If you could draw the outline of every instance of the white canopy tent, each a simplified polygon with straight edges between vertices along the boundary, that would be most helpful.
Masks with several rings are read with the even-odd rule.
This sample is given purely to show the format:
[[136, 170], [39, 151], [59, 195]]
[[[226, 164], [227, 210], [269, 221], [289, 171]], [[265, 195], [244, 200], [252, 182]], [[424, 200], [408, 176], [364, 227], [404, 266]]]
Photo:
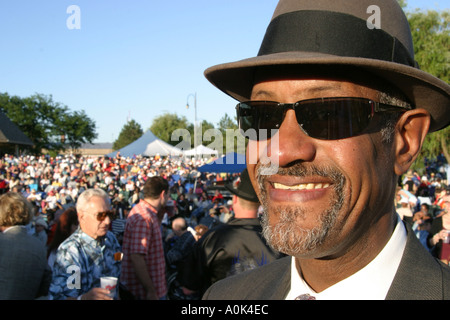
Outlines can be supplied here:
[[119, 151], [121, 156], [125, 157], [142, 156], [154, 156], [158, 154], [161, 156], [182, 156], [184, 151], [171, 145], [165, 142], [158, 138], [148, 129], [141, 137], [130, 144], [120, 149], [106, 155], [110, 157], [114, 157]]
[[217, 157], [218, 155], [218, 151], [207, 147], [203, 145], [199, 145], [195, 148], [190, 150], [184, 151], [184, 156], [190, 157], [199, 156], [203, 158]]
[[162, 156], [180, 156], [183, 154], [182, 150], [175, 147], [159, 139], [158, 139], [148, 144], [143, 154], [145, 156], [154, 156], [158, 154]]

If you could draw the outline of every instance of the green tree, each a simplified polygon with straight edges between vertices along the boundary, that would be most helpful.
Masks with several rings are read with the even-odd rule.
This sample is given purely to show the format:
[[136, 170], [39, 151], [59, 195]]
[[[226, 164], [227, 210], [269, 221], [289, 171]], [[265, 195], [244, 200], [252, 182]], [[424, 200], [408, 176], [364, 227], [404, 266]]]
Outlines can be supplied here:
[[397, 0], [397, 1], [402, 8], [405, 9], [407, 5], [407, 2], [404, 0]]
[[[430, 73], [448, 83], [450, 82], [450, 28], [450, 11], [446, 10], [438, 12], [431, 10], [425, 12], [418, 10], [411, 12], [407, 12], [407, 17], [411, 27], [412, 35], [415, 51], [415, 58], [421, 69]], [[433, 159], [438, 155], [442, 153], [450, 164], [449, 144], [450, 138], [450, 126], [444, 129], [427, 135], [421, 153], [413, 165], [413, 169], [417, 170], [425, 166], [423, 161], [425, 157]]]
[[83, 143], [91, 143], [97, 136], [95, 131], [96, 127], [95, 122], [89, 118], [86, 114], [84, 110], [80, 111], [75, 111], [72, 113], [65, 113], [61, 115], [61, 117], [56, 120], [55, 124], [59, 127], [64, 128], [64, 132], [61, 132], [61, 136], [65, 136], [64, 143], [64, 148], [67, 146], [73, 150], [79, 149]]
[[236, 119], [233, 120], [228, 114], [225, 114], [219, 121], [217, 125], [223, 137], [223, 153], [232, 152], [245, 153], [245, 150], [247, 142], [245, 138], [239, 133]]
[[120, 133], [118, 137], [114, 142], [113, 145], [113, 149], [116, 150], [120, 149], [126, 146], [140, 138], [143, 134], [144, 133], [142, 128], [140, 124], [135, 121], [135, 120], [132, 119], [126, 123], [122, 128]]
[[[193, 140], [193, 136], [194, 128], [192, 124], [190, 124], [185, 116], [180, 117], [176, 114], [172, 113], [164, 113], [164, 114], [153, 119], [150, 129], [155, 136], [168, 143], [174, 146], [176, 146], [184, 141], [188, 143]], [[172, 134], [178, 129], [182, 129], [186, 135], [175, 136], [175, 139], [172, 139]], [[190, 147], [186, 146], [184, 147], [187, 149]]]
[[238, 128], [236, 120], [234, 120], [227, 114], [225, 114], [219, 121], [217, 125], [219, 130], [224, 131], [227, 129], [230, 129], [237, 130]]
[[[207, 145], [211, 143], [211, 141], [209, 141], [204, 137], [206, 137], [204, 133], [211, 129], [215, 129], [214, 125], [213, 124], [206, 121], [207, 120], [202, 120], [201, 125], [201, 133], [199, 129], [199, 131], [198, 136], [199, 134], [198, 143], [200, 144]], [[194, 138], [192, 134], [192, 147], [194, 147]]]
[[34, 143], [34, 153], [41, 153], [43, 149], [56, 152], [63, 150], [69, 147], [76, 148], [82, 144], [87, 142], [91, 143], [97, 136], [95, 124], [83, 111], [79, 111], [71, 112], [68, 107], [59, 103], [54, 101], [51, 95], [49, 96], [38, 94], [23, 98], [16, 96], [11, 96], [7, 93], [0, 93], [0, 110], [4, 112]]

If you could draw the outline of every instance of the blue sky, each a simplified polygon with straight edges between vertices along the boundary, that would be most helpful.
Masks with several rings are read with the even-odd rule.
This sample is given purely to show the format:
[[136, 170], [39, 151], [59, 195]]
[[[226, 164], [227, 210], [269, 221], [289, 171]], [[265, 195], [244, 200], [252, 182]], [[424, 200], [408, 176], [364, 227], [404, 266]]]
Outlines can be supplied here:
[[[83, 110], [96, 122], [98, 135], [97, 142], [114, 142], [128, 118], [136, 120], [144, 130], [149, 128], [154, 118], [166, 112], [176, 113], [194, 123], [193, 97], [189, 97], [190, 109], [185, 109], [189, 94], [197, 93], [197, 118], [215, 124], [227, 113], [233, 118], [236, 102], [211, 85], [203, 76], [203, 70], [213, 65], [255, 56], [258, 50], [266, 28], [278, 0], [134, 0], [130, 1], [108, 0], [0, 0], [0, 31], [2, 46], [0, 53], [0, 91], [24, 97], [38, 93], [52, 96], [53, 100], [67, 106], [72, 110]], [[408, 0], [408, 8], [449, 9], [448, 1], [418, 1]], [[73, 14], [66, 11], [70, 5], [77, 5], [80, 10], [80, 29], [69, 29], [66, 22]]]

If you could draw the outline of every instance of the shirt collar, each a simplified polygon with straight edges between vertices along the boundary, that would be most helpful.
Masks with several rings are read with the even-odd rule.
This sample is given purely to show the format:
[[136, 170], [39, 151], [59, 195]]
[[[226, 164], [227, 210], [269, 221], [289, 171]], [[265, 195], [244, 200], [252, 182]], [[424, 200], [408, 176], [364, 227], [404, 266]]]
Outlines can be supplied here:
[[102, 237], [100, 237], [96, 239], [93, 238], [84, 232], [82, 230], [79, 226], [78, 229], [74, 232], [77, 232], [79, 237], [82, 242], [94, 248], [100, 247], [100, 248], [104, 246], [106, 237], [106, 235]]
[[156, 208], [152, 207], [154, 206], [152, 205], [144, 199], [141, 199], [141, 203], [142, 203], [148, 208], [149, 208], [152, 213], [152, 214], [157, 215], [158, 212], [157, 212]]
[[407, 236], [405, 227], [398, 216], [397, 224], [389, 241], [380, 253], [365, 267], [349, 277], [339, 282], [319, 293], [314, 292], [303, 279], [297, 271], [294, 257], [292, 257], [291, 270], [291, 289], [285, 300], [292, 300], [302, 294], [309, 294], [313, 296], [318, 300], [384, 300], [388, 292], [401, 260], [406, 243]]

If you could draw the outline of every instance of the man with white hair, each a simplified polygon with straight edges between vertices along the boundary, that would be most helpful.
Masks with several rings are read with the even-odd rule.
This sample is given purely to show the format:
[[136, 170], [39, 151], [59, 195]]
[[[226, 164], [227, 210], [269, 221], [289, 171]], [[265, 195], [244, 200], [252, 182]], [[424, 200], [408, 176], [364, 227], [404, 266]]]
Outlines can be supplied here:
[[79, 228], [67, 239], [62, 243], [58, 249], [55, 263], [53, 267], [53, 276], [49, 292], [50, 299], [106, 300], [113, 299], [108, 296], [109, 290], [100, 288], [100, 277], [107, 276], [119, 278], [120, 269], [120, 261], [115, 259], [116, 253], [120, 252], [120, 246], [113, 233], [109, 231], [113, 215], [109, 197], [103, 189], [88, 189], [79, 196], [76, 207], [79, 221]]

